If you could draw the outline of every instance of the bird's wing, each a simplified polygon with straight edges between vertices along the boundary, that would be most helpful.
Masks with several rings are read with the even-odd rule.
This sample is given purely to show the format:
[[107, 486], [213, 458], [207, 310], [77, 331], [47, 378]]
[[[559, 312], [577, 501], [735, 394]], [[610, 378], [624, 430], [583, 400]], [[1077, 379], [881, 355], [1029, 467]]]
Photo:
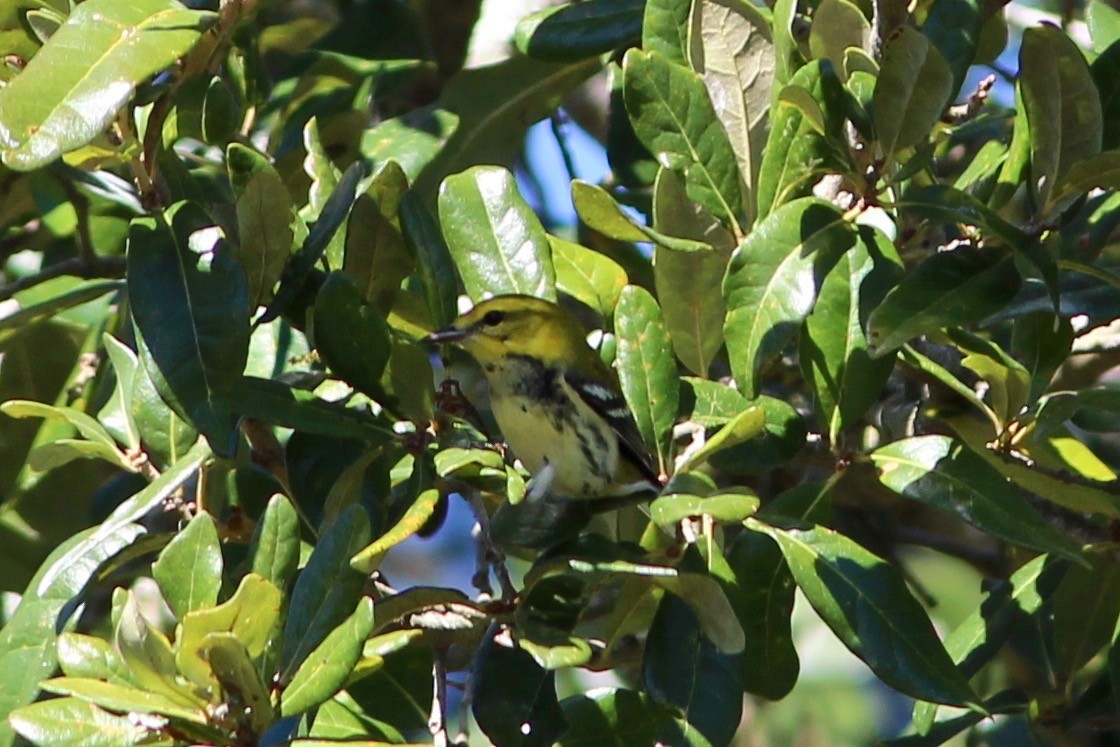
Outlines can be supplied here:
[[656, 464], [650, 454], [634, 419], [622, 395], [611, 387], [598, 380], [567, 370], [564, 374], [565, 380], [587, 405], [608, 423], [619, 439], [620, 452], [626, 455], [639, 471], [642, 477], [649, 480], [654, 487], [660, 486]]

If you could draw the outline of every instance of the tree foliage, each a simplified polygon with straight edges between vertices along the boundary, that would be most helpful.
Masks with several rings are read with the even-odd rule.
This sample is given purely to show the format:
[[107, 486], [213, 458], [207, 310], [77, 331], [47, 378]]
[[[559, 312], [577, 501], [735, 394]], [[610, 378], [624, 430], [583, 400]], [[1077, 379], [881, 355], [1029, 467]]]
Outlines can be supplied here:
[[[550, 7], [520, 20], [505, 60], [461, 70], [470, 24], [440, 14], [443, 3], [224, 1], [207, 9], [173, 0], [0, 0], [0, 257], [0, 585], [0, 745], [377, 744], [456, 740], [458, 709], [495, 745], [727, 745], [805, 682], [793, 610], [802, 604], [886, 686], [914, 700], [912, 726], [897, 744], [938, 744], [966, 731], [1024, 725], [1073, 737], [1120, 726], [1120, 606], [1118, 442], [1116, 226], [1120, 223], [1120, 13], [1100, 0], [1087, 4], [1088, 48], [1057, 25], [1011, 26], [999, 3], [691, 0], [586, 0]], [[437, 357], [422, 338], [453, 320], [462, 302], [506, 292], [561, 301], [587, 322], [590, 340], [613, 369], [666, 484], [648, 506], [612, 509], [527, 494], [527, 472], [502, 447], [469, 360]], [[548, 117], [570, 164], [563, 100], [603, 142], [612, 172], [598, 185], [568, 175], [579, 226], [556, 225], [514, 174], [528, 126]], [[451, 589], [438, 574], [399, 588], [385, 565], [448, 526], [449, 504], [474, 512], [473, 588]], [[1018, 51], [1019, 67], [1002, 105], [975, 73]], [[928, 558], [965, 561], [951, 588], [939, 587]], [[576, 672], [613, 670], [618, 685], [588, 691]], [[967, 598], [954, 617], [940, 607]]]

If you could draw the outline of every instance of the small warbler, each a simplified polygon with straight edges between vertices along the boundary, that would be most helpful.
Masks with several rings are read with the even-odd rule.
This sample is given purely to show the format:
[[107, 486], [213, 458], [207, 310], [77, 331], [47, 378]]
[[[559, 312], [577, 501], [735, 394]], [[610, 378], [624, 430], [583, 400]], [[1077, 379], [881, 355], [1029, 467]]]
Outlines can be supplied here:
[[584, 329], [574, 316], [557, 304], [526, 295], [503, 295], [481, 302], [446, 329], [435, 332], [427, 338], [434, 343], [453, 343], [469, 353], [483, 368], [489, 385], [491, 409], [510, 449], [534, 476], [532, 495], [548, 494], [571, 499], [616, 498], [660, 487], [657, 471], [621, 393], [614, 373], [587, 344]]

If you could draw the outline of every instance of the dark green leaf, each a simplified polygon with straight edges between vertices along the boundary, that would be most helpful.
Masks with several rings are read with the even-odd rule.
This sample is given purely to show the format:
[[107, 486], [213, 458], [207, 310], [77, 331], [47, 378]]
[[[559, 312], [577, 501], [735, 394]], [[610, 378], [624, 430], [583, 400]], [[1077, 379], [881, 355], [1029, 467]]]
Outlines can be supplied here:
[[964, 246], [953, 250], [938, 253], [927, 259], [904, 278], [871, 314], [867, 324], [867, 337], [873, 348], [873, 356], [883, 356], [896, 350], [914, 337], [949, 326], [963, 325], [977, 321], [1002, 308], [1015, 297], [1022, 283], [1012, 256], [1001, 251]]
[[216, 526], [212, 517], [207, 512], [201, 512], [166, 546], [152, 566], [152, 572], [165, 601], [180, 621], [187, 612], [216, 604], [222, 581], [222, 555]]
[[897, 150], [917, 145], [927, 140], [955, 89], [953, 70], [927, 36], [909, 27], [902, 27], [888, 38], [882, 52], [881, 69], [875, 85], [872, 109], [875, 130], [884, 154], [888, 156]]
[[618, 340], [616, 363], [621, 387], [643, 437], [657, 457], [659, 470], [666, 474], [672, 462], [671, 433], [678, 409], [679, 385], [670, 341], [656, 301], [649, 292], [637, 286], [628, 286], [623, 291], [616, 310], [615, 333]]
[[1079, 565], [1070, 567], [1054, 594], [1053, 610], [1054, 651], [1058, 673], [1064, 681], [1071, 678], [1111, 641], [1120, 613], [1120, 565], [1106, 553], [1093, 553], [1088, 555], [1088, 567]]
[[812, 309], [822, 279], [841, 254], [855, 242], [855, 235], [836, 208], [820, 199], [808, 198], [784, 205], [763, 220], [733, 254], [723, 286], [728, 312], [724, 328], [732, 370], [741, 391], [753, 398], [759, 391], [759, 373], [763, 366], [778, 355], [795, 334], [800, 324]]
[[305, 568], [300, 574], [292, 592], [290, 610], [285, 626], [281, 666], [281, 679], [286, 685], [308, 656], [354, 610], [361, 593], [365, 578], [349, 566], [350, 558], [369, 542], [369, 522], [364, 509], [359, 506], [349, 506], [342, 511], [334, 522], [321, 537]]
[[331, 697], [341, 688], [362, 655], [363, 644], [373, 628], [373, 606], [370, 598], [362, 598], [354, 612], [327, 635], [319, 646], [308, 655], [281, 694], [280, 703], [281, 714], [285, 716], [297, 715], [315, 707]]
[[950, 92], [950, 99], [956, 98], [963, 84], [969, 67], [973, 62], [983, 19], [981, 9], [977, 0], [938, 0], [931, 8], [922, 29], [922, 33], [927, 36], [953, 71], [954, 84]]
[[468, 294], [477, 302], [488, 294], [496, 295], [518, 293], [555, 301], [555, 277], [547, 235], [539, 219], [522, 197], [510, 172], [501, 168], [479, 166], [447, 178], [439, 191], [439, 214], [442, 231]]
[[316, 349], [333, 372], [357, 390], [375, 399], [383, 398], [381, 378], [391, 354], [389, 328], [381, 312], [365, 301], [351, 278], [345, 272], [330, 272], [316, 297], [314, 312], [314, 333]]
[[393, 527], [374, 542], [358, 551], [350, 560], [351, 567], [365, 575], [372, 573], [379, 565], [385, 553], [394, 546], [414, 535], [422, 529], [432, 517], [441, 498], [441, 492], [433, 487], [423, 491], [409, 507]]
[[286, 589], [297, 568], [300, 551], [299, 519], [290, 499], [278, 493], [271, 498], [253, 536], [250, 555], [252, 559], [251, 572], [266, 579], [279, 589]]
[[292, 388], [278, 381], [245, 376], [235, 388], [231, 406], [239, 414], [266, 422], [308, 433], [360, 439], [375, 442], [383, 441], [392, 434], [388, 424], [372, 416], [318, 398], [310, 392]]
[[236, 435], [226, 399], [245, 368], [248, 346], [248, 304], [246, 280], [241, 267], [221, 231], [198, 205], [180, 202], [161, 215], [135, 219], [130, 227], [128, 257], [128, 290], [133, 317], [156, 367], [148, 372], [155, 377], [156, 388], [173, 409], [206, 436], [217, 454], [232, 454]]
[[537, 59], [559, 61], [574, 60], [611, 51], [619, 47], [636, 45], [640, 39], [645, 0], [587, 0], [541, 10], [526, 17], [518, 23], [515, 36], [515, 44], [522, 53]]
[[927, 615], [908, 590], [902, 577], [896, 569], [845, 536], [819, 526], [808, 529], [782, 529], [763, 525], [750, 518], [748, 527], [765, 532], [778, 543], [798, 585], [814, 608], [842, 642], [866, 663], [886, 684], [914, 697], [936, 702], [964, 706], [978, 703], [978, 699], [945, 651]]
[[673, 63], [658, 53], [633, 49], [627, 52], [623, 63], [626, 106], [638, 137], [663, 165], [681, 173], [684, 177], [688, 194], [718, 218], [737, 230], [741, 204], [740, 181], [734, 152], [714, 110], [707, 90], [699, 76], [684, 66]]
[[506, 632], [488, 637], [478, 652], [473, 668], [474, 695], [472, 712], [480, 729], [493, 743], [509, 747], [537, 745], [549, 747], [560, 738], [568, 726], [555, 692], [555, 673], [541, 668], [527, 652], [512, 644]]
[[294, 237], [291, 199], [282, 179], [265, 156], [252, 149], [234, 142], [226, 151], [226, 164], [235, 197], [239, 240], [239, 256], [247, 278], [250, 310], [271, 300], [273, 286], [279, 279], [291, 253]]
[[655, 742], [654, 724], [655, 711], [644, 694], [637, 691], [620, 688], [600, 689], [567, 698], [560, 703], [570, 729], [558, 740], [559, 747], [600, 747], [607, 744], [616, 747], [644, 747]]
[[386, 161], [372, 176], [364, 193], [357, 198], [348, 221], [343, 268], [357, 286], [363, 299], [386, 316], [390, 312], [402, 282], [411, 272], [414, 265], [413, 256], [407, 248], [398, 216], [403, 196], [408, 187], [407, 177], [397, 161]]
[[204, 655], [222, 688], [227, 703], [243, 705], [248, 722], [257, 733], [263, 733], [273, 722], [275, 716], [268, 691], [246, 648], [232, 633], [209, 633], [204, 640]]
[[417, 192], [409, 191], [403, 197], [400, 207], [400, 219], [404, 235], [417, 261], [417, 272], [421, 282], [432, 322], [436, 329], [443, 329], [456, 318], [457, 278], [454, 262], [438, 224]]
[[1078, 546], [1051, 526], [1005, 480], [980, 457], [958, 442], [946, 436], [928, 435], [901, 440], [879, 448], [871, 456], [883, 484], [902, 495], [954, 512], [964, 520], [985, 531], [1008, 541], [1075, 559], [1079, 557]]

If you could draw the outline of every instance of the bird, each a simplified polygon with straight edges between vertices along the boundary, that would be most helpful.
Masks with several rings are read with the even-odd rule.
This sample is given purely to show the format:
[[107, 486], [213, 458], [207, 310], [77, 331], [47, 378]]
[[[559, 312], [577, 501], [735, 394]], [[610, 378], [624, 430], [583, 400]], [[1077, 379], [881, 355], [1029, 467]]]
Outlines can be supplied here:
[[483, 370], [489, 386], [491, 410], [509, 448], [533, 476], [529, 497], [544, 495], [577, 500], [624, 500], [647, 491], [656, 491], [662, 486], [657, 469], [620, 389], [616, 375], [587, 343], [584, 327], [571, 312], [556, 303], [528, 295], [510, 294], [488, 298], [457, 318], [450, 326], [427, 337], [431, 343], [454, 344], [474, 358]]

